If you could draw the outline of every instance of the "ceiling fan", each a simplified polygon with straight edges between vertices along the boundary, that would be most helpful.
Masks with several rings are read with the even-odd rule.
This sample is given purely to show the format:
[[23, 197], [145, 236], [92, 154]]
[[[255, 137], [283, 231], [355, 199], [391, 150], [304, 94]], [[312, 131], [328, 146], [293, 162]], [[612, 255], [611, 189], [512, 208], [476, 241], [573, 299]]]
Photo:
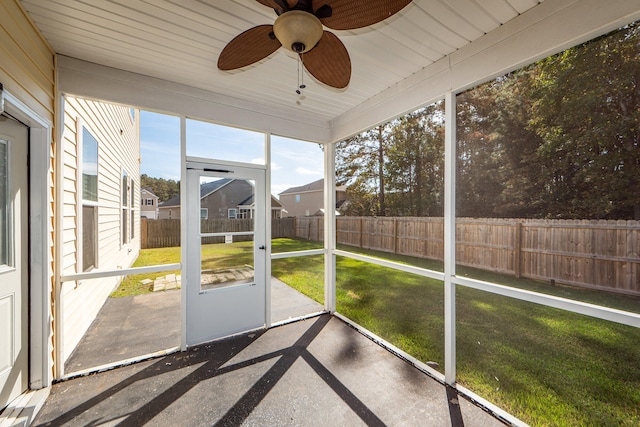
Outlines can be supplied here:
[[234, 70], [250, 65], [267, 57], [279, 48], [284, 47], [299, 55], [300, 59], [307, 71], [319, 81], [331, 87], [342, 89], [349, 84], [351, 73], [351, 63], [349, 55], [343, 43], [332, 33], [323, 29], [323, 25], [333, 30], [348, 30], [360, 28], [375, 24], [395, 14], [409, 4], [412, 0], [255, 0], [273, 9], [278, 16], [273, 25], [259, 25], [240, 34], [230, 41], [222, 51], [218, 59], [218, 68], [225, 71]]

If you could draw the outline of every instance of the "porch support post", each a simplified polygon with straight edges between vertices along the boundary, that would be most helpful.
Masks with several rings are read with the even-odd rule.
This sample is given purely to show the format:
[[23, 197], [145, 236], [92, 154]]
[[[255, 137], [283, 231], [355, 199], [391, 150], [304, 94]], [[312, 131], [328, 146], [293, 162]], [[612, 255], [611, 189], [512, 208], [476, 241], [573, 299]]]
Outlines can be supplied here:
[[271, 133], [265, 133], [265, 163], [266, 167], [265, 180], [266, 209], [265, 226], [266, 250], [262, 252], [265, 257], [265, 326], [270, 328], [272, 323], [271, 316], [271, 275], [272, 225], [271, 183]]
[[455, 275], [456, 258], [455, 235], [456, 220], [455, 215], [456, 142], [456, 95], [452, 92], [445, 94], [445, 193], [444, 216], [444, 301], [445, 366], [445, 382], [450, 385], [454, 385], [456, 381], [456, 312], [455, 285], [452, 280]]
[[181, 258], [182, 269], [181, 272], [182, 281], [181, 292], [181, 351], [186, 351], [187, 347], [187, 289], [188, 284], [186, 276], [187, 250], [187, 175], [186, 148], [187, 140], [186, 135], [186, 118], [184, 115], [180, 117], [180, 163], [181, 176], [180, 183], [180, 206]]
[[[63, 284], [60, 280], [63, 265], [62, 258], [64, 240], [62, 234], [63, 215], [62, 215], [64, 203], [62, 181], [63, 183], [64, 125], [65, 96], [59, 92], [56, 95], [56, 104], [57, 112], [55, 115], [55, 141], [54, 154], [55, 158], [54, 211], [54, 271], [55, 273], [53, 285], [54, 302], [53, 311], [54, 355], [54, 379], [61, 379], [64, 375], [64, 318], [63, 320], [64, 306], [63, 295], [62, 290]], [[76, 262], [79, 263], [82, 261], [77, 259]]]
[[334, 252], [336, 248], [336, 221], [335, 208], [336, 204], [335, 191], [335, 144], [324, 144], [324, 208], [325, 212], [324, 219], [324, 241], [325, 259], [324, 263], [325, 299], [325, 309], [330, 312], [336, 312], [336, 257]]

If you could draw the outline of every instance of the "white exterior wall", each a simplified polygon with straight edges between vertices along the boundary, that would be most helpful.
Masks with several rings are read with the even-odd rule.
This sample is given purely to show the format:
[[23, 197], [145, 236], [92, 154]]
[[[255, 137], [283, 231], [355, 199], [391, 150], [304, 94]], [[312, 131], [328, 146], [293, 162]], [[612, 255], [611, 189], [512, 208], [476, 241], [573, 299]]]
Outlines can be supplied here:
[[[279, 199], [284, 205], [288, 213], [284, 216], [295, 217], [310, 216], [320, 209], [324, 207], [324, 196], [323, 189], [318, 190], [306, 191], [295, 193], [280, 194]], [[299, 196], [299, 201], [296, 201], [296, 196]]]
[[[78, 144], [81, 140], [83, 126], [98, 140], [98, 174], [97, 269], [104, 271], [130, 267], [139, 254], [140, 246], [139, 226], [140, 222], [139, 115], [136, 109], [134, 121], [127, 107], [66, 96], [64, 106], [65, 112], [63, 146], [63, 227], [62, 274], [82, 273], [82, 206], [81, 149]], [[121, 279], [116, 277], [64, 283], [62, 293], [62, 312], [64, 329], [63, 360], [68, 358], [110, 294], [117, 286]], [[128, 198], [134, 207], [134, 236], [128, 243], [122, 244], [122, 173], [124, 169], [136, 188], [132, 198], [130, 189]], [[125, 227], [130, 227], [130, 216]]]
[[[54, 315], [52, 308], [52, 294], [55, 284], [54, 242], [58, 236], [54, 233], [56, 224], [54, 173], [56, 142], [54, 127], [57, 112], [55, 108], [55, 96], [56, 84], [54, 52], [24, 11], [18, 0], [2, 0], [0, 4], [0, 80], [6, 93], [13, 96], [32, 112], [20, 109], [20, 114], [12, 113], [19, 116], [30, 128], [31, 196], [38, 192], [42, 203], [31, 204], [30, 221], [30, 292], [29, 301], [30, 307], [29, 324], [20, 326], [29, 329], [29, 347], [22, 350], [30, 352], [29, 373], [29, 387], [35, 389], [49, 386], [53, 376], [52, 339], [51, 319]], [[5, 101], [5, 109], [10, 110], [10, 101]], [[46, 124], [34, 119], [40, 117]], [[15, 29], [21, 30], [17, 35]]]

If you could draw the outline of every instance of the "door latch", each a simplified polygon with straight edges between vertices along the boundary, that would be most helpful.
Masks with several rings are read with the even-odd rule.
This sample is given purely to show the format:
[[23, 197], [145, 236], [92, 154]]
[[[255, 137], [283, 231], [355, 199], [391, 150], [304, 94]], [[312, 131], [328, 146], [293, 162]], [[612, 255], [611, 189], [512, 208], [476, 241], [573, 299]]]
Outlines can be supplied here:
[[258, 248], [261, 250], [265, 250], [266, 249], [265, 245], [262, 245]]

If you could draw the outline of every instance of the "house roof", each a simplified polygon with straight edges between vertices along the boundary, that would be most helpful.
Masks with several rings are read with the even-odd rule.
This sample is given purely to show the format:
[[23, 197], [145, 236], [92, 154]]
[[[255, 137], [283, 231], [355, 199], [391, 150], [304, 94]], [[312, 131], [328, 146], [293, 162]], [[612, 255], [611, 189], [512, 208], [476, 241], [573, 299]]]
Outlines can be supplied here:
[[345, 46], [351, 56], [352, 80], [344, 90], [336, 90], [320, 84], [309, 73], [304, 74], [305, 93], [296, 95], [298, 70], [297, 57], [285, 49], [279, 49], [258, 63], [233, 72], [218, 71], [216, 62], [223, 47], [239, 34], [257, 25], [272, 25], [276, 17], [274, 10], [255, 0], [180, 1], [126, 2], [111, 0], [19, 1], [58, 56], [57, 67], [59, 91], [160, 112], [174, 113], [287, 137], [319, 142], [335, 142], [438, 99], [450, 91], [460, 91], [628, 23], [640, 17], [638, 2], [625, 0], [414, 0], [399, 13], [373, 26], [352, 30], [331, 30]]
[[[200, 199], [218, 190], [233, 181], [233, 179], [228, 178], [224, 178], [211, 182], [201, 184], [200, 189]], [[180, 195], [178, 195], [166, 201], [159, 204], [159, 207], [171, 207], [180, 206]]]
[[[201, 199], [221, 189], [234, 180], [235, 179], [226, 178], [202, 184], [200, 188], [200, 197]], [[180, 206], [180, 195], [159, 204], [159, 207], [175, 207]], [[254, 200], [254, 195], [252, 194], [238, 204], [238, 206], [249, 206], [253, 204]], [[279, 201], [275, 197], [271, 196], [272, 202], [271, 200], [272, 207], [284, 209], [284, 205]]]
[[314, 191], [322, 191], [324, 187], [324, 179], [320, 179], [318, 180], [301, 186], [293, 187], [289, 188], [278, 194], [280, 195]]
[[233, 181], [235, 180], [228, 178], [224, 178], [211, 182], [205, 183], [200, 185], [200, 198], [203, 198], [217, 191]]
[[[239, 203], [238, 202], [238, 206], [250, 206], [254, 204], [254, 194], [251, 194], [251, 195]], [[279, 208], [284, 209], [284, 205], [277, 199], [272, 195], [271, 196], [271, 203], [272, 209], [275, 208]]]
[[[278, 194], [281, 195], [294, 194], [307, 192], [324, 191], [324, 179], [319, 179], [319, 180], [300, 186], [289, 188]], [[336, 191], [346, 191], [346, 186], [336, 186]]]
[[150, 189], [146, 188], [142, 187], [144, 188], [141, 188], [141, 192], [145, 192], [152, 196], [157, 198], [158, 196], [155, 195]]

